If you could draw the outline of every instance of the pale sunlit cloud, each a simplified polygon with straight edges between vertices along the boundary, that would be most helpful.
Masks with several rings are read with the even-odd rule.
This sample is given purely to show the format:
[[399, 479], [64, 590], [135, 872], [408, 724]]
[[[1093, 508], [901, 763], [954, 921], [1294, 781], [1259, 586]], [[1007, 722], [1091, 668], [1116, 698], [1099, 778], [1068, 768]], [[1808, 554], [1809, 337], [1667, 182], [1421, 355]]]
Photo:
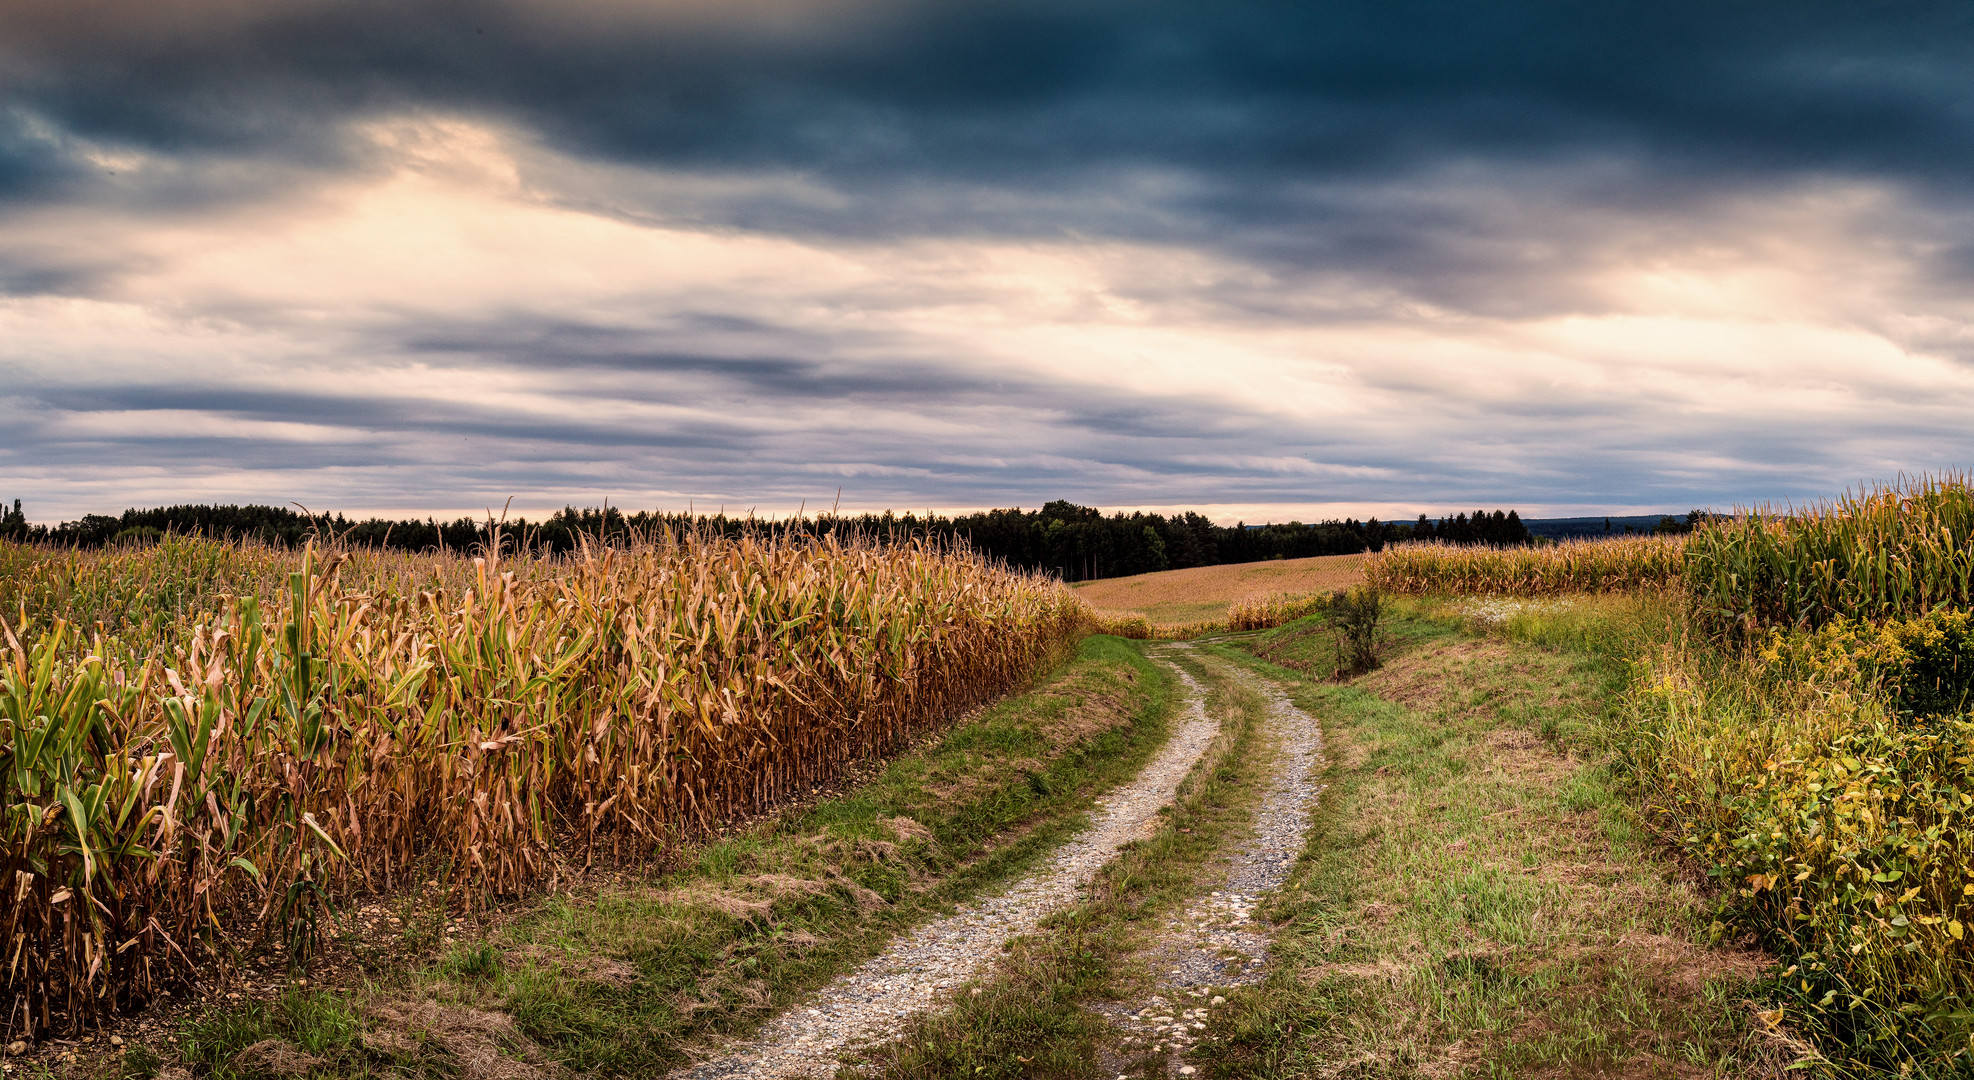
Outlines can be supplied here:
[[[467, 4], [450, 13], [320, 1], [279, 10], [181, 4], [144, 34], [47, 12], [1, 16], [0, 259], [0, 496], [23, 498], [37, 521], [187, 500], [260, 501], [392, 514], [587, 505], [954, 510], [1067, 498], [1112, 508], [1200, 509], [1223, 521], [1437, 513], [1503, 505], [1537, 515], [1665, 510], [1822, 495], [1857, 480], [1966, 463], [1971, 454], [1974, 224], [1950, 137], [1966, 114], [1951, 33], [1877, 42], [1903, 70], [1939, 76], [1855, 85], [1802, 58], [1861, 49], [1839, 15], [1797, 16], [1786, 63], [1765, 23], [1684, 36], [1612, 22], [1634, 63], [1591, 72], [1466, 14], [1473, 43], [1416, 41], [1397, 22], [1155, 8], [952, 12], [909, 3]], [[1331, 49], [1386, 73], [1352, 84]]]

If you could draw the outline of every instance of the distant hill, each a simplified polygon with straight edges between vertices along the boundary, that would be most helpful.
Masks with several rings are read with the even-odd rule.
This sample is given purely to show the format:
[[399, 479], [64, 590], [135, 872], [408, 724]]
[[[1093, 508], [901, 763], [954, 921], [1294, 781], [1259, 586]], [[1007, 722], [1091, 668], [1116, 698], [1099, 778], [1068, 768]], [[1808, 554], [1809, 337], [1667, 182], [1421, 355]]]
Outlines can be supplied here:
[[1606, 526], [1608, 521], [1610, 535], [1621, 535], [1628, 525], [1634, 532], [1650, 532], [1659, 524], [1662, 517], [1667, 516], [1684, 521], [1687, 511], [1678, 511], [1659, 514], [1601, 517], [1578, 517], [1547, 519], [1526, 518], [1523, 522], [1532, 535], [1552, 539], [1562, 539], [1576, 537], [1595, 537], [1607, 535]]

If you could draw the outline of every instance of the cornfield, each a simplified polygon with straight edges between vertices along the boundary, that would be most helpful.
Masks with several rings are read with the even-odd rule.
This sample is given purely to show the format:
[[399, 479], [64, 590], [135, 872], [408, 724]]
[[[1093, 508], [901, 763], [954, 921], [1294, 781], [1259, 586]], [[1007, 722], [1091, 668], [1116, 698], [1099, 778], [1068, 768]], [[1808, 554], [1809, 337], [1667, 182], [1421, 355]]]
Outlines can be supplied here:
[[171, 538], [149, 548], [83, 554], [0, 544], [0, 600], [7, 614], [0, 654], [1, 858], [10, 893], [0, 912], [10, 1037], [80, 1027], [187, 977], [220, 932], [259, 929], [305, 955], [321, 905], [413, 879], [442, 878], [471, 904], [540, 886], [564, 863], [637, 858], [831, 777], [852, 760], [876, 755], [1027, 678], [1074, 639], [1088, 614], [1063, 588], [954, 550], [767, 535], [720, 539], [685, 535], [543, 559], [284, 550]]
[[1367, 582], [1390, 592], [1417, 594], [1497, 594], [1520, 595], [1615, 591], [1668, 585], [1679, 576], [1685, 536], [1635, 536], [1609, 539], [1569, 540], [1542, 547], [1495, 548], [1446, 544], [1433, 541], [1394, 545], [1368, 557], [1364, 565]]
[[1089, 617], [1094, 632], [1135, 640], [1153, 640], [1159, 637], [1158, 629], [1147, 616], [1137, 613], [1103, 613], [1092, 610]]
[[1828, 502], [1782, 512], [1756, 510], [1711, 523], [1694, 532], [1687, 549], [1685, 584], [1698, 612], [1718, 625], [1748, 627], [1775, 625], [1816, 627], [1839, 617], [1878, 619], [1922, 614], [1944, 605], [1962, 607], [1974, 604], [1974, 488], [1965, 474], [1954, 473], [1875, 487]]
[[1242, 631], [1270, 629], [1325, 610], [1330, 604], [1330, 593], [1303, 594], [1277, 593], [1264, 596], [1237, 600], [1228, 605], [1227, 628], [1234, 631]]

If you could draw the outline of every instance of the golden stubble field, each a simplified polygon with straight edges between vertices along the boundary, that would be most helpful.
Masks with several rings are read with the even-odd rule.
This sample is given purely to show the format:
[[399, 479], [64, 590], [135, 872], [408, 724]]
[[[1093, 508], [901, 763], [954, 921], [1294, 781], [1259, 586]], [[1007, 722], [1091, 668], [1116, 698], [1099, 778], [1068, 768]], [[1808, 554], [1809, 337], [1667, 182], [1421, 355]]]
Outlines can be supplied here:
[[1312, 593], [1346, 588], [1363, 580], [1363, 554], [1354, 554], [1200, 567], [1076, 583], [1073, 587], [1086, 602], [1103, 613], [1141, 613], [1157, 624], [1181, 624], [1225, 619], [1228, 605], [1236, 600], [1278, 593]]

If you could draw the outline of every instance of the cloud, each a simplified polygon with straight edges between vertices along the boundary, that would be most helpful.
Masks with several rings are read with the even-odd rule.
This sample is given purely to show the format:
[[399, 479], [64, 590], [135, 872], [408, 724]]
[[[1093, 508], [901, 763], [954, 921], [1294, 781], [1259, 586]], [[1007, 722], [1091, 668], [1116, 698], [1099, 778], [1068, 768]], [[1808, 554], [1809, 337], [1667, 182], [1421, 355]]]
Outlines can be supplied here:
[[1449, 509], [1671, 507], [1823, 493], [1852, 480], [1966, 460], [1970, 381], [1970, 15], [1952, 6], [1451, 4], [1309, 5], [794, 3], [166, 2], [130, 11], [90, 2], [0, 7], [0, 468], [40, 518], [203, 496], [441, 510], [504, 501], [816, 506], [843, 484], [847, 506], [975, 506], [1068, 497], [1106, 505], [1212, 505], [1241, 515]]

